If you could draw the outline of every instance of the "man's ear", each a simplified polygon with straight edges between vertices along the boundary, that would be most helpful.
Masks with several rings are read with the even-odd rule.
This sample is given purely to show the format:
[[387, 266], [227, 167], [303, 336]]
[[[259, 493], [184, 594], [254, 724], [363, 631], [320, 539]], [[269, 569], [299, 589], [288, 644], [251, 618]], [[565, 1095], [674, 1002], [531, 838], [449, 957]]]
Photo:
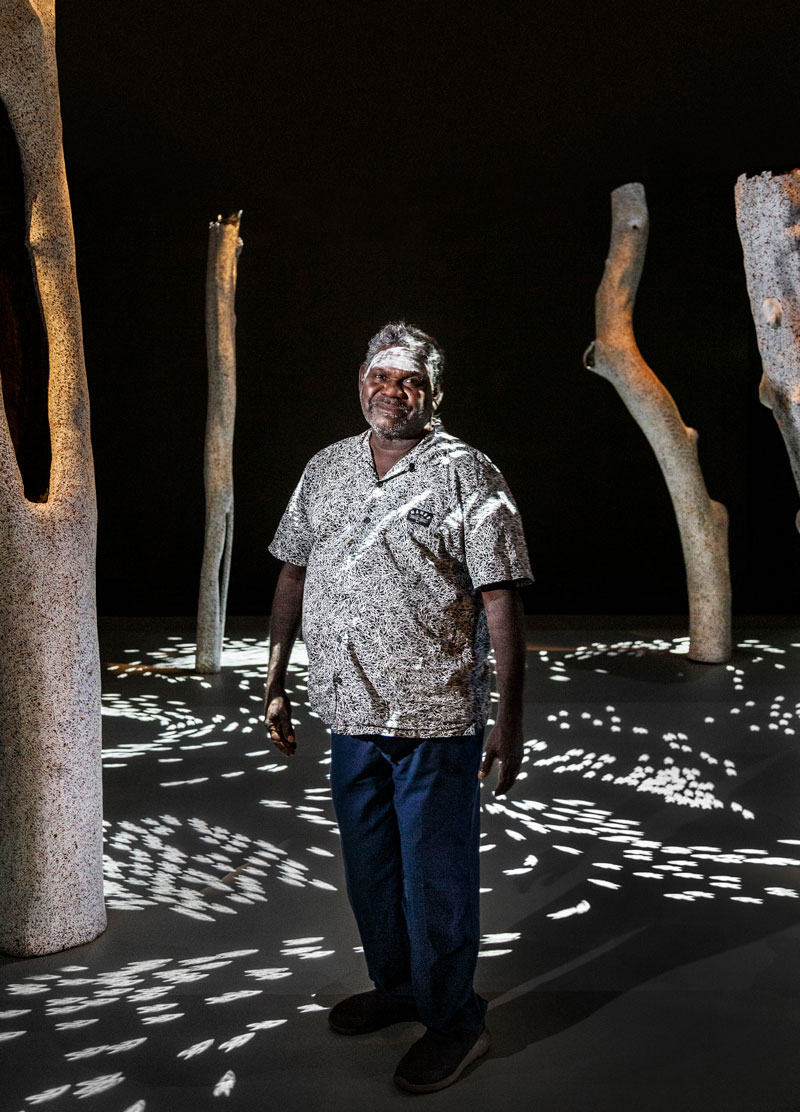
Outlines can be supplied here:
[[443, 389], [438, 383], [433, 389], [431, 394], [433, 411], [436, 412], [440, 406], [443, 398]]
[[363, 384], [364, 379], [366, 375], [367, 368], [366, 363], [362, 363], [359, 369], [358, 375], [358, 379], [359, 387]]

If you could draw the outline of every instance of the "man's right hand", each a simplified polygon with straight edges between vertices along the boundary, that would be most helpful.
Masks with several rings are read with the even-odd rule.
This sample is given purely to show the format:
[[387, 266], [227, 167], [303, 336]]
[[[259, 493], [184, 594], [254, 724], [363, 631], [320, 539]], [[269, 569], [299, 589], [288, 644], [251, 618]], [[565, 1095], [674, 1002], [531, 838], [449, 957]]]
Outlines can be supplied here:
[[291, 705], [284, 690], [275, 695], [267, 694], [264, 717], [265, 726], [272, 742], [285, 756], [292, 756], [297, 748], [294, 738], [294, 730], [291, 718]]

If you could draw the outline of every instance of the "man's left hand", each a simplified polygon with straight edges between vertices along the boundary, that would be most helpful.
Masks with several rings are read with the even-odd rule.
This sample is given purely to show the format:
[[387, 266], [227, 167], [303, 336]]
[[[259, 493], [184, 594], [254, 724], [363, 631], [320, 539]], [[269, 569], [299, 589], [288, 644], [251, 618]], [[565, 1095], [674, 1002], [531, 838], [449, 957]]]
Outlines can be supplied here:
[[522, 764], [523, 748], [522, 722], [509, 722], [499, 718], [486, 742], [483, 759], [478, 775], [479, 779], [486, 779], [496, 759], [500, 766], [498, 773], [498, 781], [494, 791], [495, 796], [507, 794], [516, 780]]

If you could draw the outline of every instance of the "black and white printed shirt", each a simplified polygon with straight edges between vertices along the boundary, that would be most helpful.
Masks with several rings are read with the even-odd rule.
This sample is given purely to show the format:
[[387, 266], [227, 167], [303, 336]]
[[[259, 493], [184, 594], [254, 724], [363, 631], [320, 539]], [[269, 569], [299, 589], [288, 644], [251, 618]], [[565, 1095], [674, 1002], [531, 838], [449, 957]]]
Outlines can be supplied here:
[[433, 430], [379, 480], [372, 456], [367, 431], [333, 444], [311, 458], [283, 516], [269, 550], [277, 559], [307, 567], [303, 605], [303, 635], [309, 658], [309, 697], [312, 708], [334, 732], [354, 735], [377, 734], [425, 738], [474, 734], [485, 725], [489, 701], [489, 637], [480, 588], [503, 582], [529, 583], [532, 579], [520, 516], [502, 474], [486, 456], [441, 429]]

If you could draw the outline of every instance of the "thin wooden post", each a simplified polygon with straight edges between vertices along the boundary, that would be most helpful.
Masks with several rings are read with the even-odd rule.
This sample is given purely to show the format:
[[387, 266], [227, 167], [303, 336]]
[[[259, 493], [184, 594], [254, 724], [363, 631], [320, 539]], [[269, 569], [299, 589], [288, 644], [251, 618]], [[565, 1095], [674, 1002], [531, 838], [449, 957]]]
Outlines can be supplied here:
[[239, 232], [241, 215], [240, 211], [224, 220], [220, 217], [209, 225], [206, 289], [206, 331], [208, 370], [208, 401], [204, 459], [206, 514], [203, 560], [201, 568], [197, 632], [196, 671], [203, 673], [220, 672], [233, 536], [233, 487], [232, 456], [236, 399], [235, 302], [238, 258], [242, 248]]
[[696, 661], [712, 663], [727, 661], [731, 654], [731, 595], [727, 537], [728, 515], [724, 505], [709, 498], [697, 456], [697, 431], [684, 425], [674, 400], [641, 356], [633, 332], [633, 308], [645, 258], [649, 221], [644, 186], [631, 182], [612, 191], [612, 226], [609, 253], [595, 301], [596, 338], [584, 354], [584, 366], [609, 380], [644, 433], [654, 451], [668, 487], [678, 523], [685, 563], [689, 604], [690, 644], [689, 656]]

